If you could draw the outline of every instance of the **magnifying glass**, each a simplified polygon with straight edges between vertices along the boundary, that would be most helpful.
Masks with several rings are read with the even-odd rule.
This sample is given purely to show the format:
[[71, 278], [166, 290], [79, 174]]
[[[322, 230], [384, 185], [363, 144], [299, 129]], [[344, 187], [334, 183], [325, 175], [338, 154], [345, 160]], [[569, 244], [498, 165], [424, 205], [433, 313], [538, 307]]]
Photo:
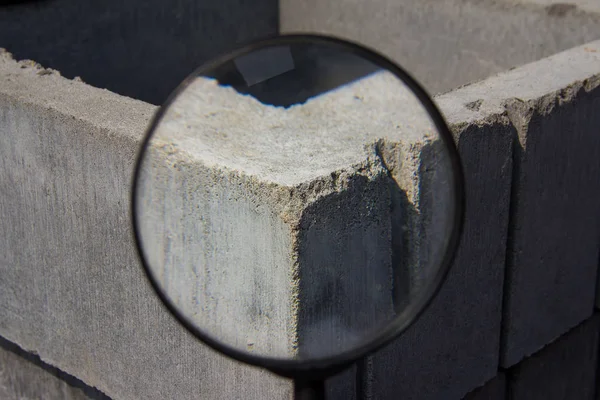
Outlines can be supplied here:
[[143, 141], [135, 169], [132, 204], [135, 237], [143, 267], [155, 291], [176, 319], [201, 341], [228, 356], [295, 380], [296, 398], [324, 398], [324, 380], [396, 338], [419, 317], [444, 281], [460, 236], [463, 217], [463, 177], [459, 158], [450, 132], [439, 110], [423, 88], [399, 66], [368, 48], [339, 39], [313, 35], [286, 35], [251, 44], [205, 65], [188, 77], [157, 112]]

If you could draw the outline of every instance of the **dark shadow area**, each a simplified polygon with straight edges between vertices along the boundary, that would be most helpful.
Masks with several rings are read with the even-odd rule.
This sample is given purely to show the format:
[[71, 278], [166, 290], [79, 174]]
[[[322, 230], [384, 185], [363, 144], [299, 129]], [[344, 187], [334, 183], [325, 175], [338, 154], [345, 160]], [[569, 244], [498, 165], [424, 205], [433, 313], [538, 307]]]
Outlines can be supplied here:
[[177, 85], [203, 63], [222, 53], [232, 50], [240, 45], [278, 32], [278, 0], [247, 1], [243, 0], [174, 0], [170, 1], [156, 0], [47, 0], [0, 7], [0, 47], [4, 47], [18, 59], [32, 59], [45, 67], [55, 69], [68, 78], [80, 77], [91, 85], [154, 104], [162, 104]]
[[462, 400], [500, 400], [511, 399], [506, 397], [507, 385], [507, 380], [504, 372], [499, 371], [497, 375], [493, 378], [485, 383], [484, 385], [477, 388], [467, 394]]
[[110, 398], [95, 388], [89, 386], [82, 381], [71, 375], [66, 373], [55, 367], [46, 363], [37, 355], [28, 352], [22, 349], [17, 345], [0, 336], [0, 348], [10, 352], [26, 360], [39, 367], [48, 373], [63, 381], [69, 385], [80, 390], [91, 400], [111, 400]]
[[409, 272], [401, 261], [404, 244], [402, 222], [412, 206], [406, 199], [406, 194], [391, 177], [384, 174], [371, 181], [360, 175], [353, 177], [346, 191], [325, 196], [308, 207], [303, 214], [298, 228], [300, 248], [298, 252], [299, 278], [298, 348], [300, 357], [334, 351], [345, 350], [366, 338], [355, 333], [368, 332], [373, 333], [373, 322], [386, 323], [393, 319], [399, 305], [407, 303], [411, 288], [407, 285]]
[[508, 345], [507, 341], [509, 333], [509, 318], [508, 311], [511, 304], [512, 304], [510, 283], [513, 281], [513, 263], [512, 256], [514, 252], [514, 236], [517, 220], [518, 193], [519, 189], [518, 180], [521, 175], [521, 163], [524, 154], [524, 150], [519, 140], [518, 132], [512, 123], [511, 125], [512, 143], [511, 153], [512, 157], [511, 162], [512, 166], [511, 173], [511, 180], [509, 208], [507, 230], [504, 276], [503, 280], [502, 299], [499, 350], [499, 359], [500, 367], [503, 367], [505, 360], [504, 350]]
[[0, 0], [0, 7], [7, 7], [14, 6], [29, 5], [33, 3], [44, 2], [51, 1], [53, 0]]
[[[504, 261], [506, 226], [510, 177], [510, 130], [500, 122], [489, 125], [470, 124], [466, 129], [455, 129], [457, 144], [464, 169], [466, 202], [464, 227], [461, 241], [447, 279], [437, 297], [415, 325], [409, 328], [405, 333], [375, 354], [370, 374], [365, 377], [374, 398], [392, 398], [415, 399], [429, 398], [460, 399], [469, 390], [491, 378], [496, 374], [499, 328], [500, 299]], [[468, 374], [455, 366], [469, 364], [473, 365]], [[432, 385], [433, 376], [438, 384]], [[445, 360], [455, 360], [451, 364]]]
[[[317, 45], [306, 43], [281, 48], [284, 52], [284, 56], [273, 56], [268, 60], [261, 60], [262, 62], [283, 64], [288, 62], [285, 53], [290, 54], [293, 61], [293, 68], [264, 81], [254, 84], [248, 85], [242, 73], [233, 60], [206, 76], [217, 79], [221, 85], [230, 86], [240, 93], [251, 95], [264, 104], [286, 107], [306, 102], [309, 98], [317, 96], [367, 76], [380, 70], [376, 65], [347, 51], [342, 51], [321, 45]], [[256, 69], [265, 68], [257, 61]]]
[[392, 273], [393, 283], [392, 298], [395, 312], [399, 313], [407, 307], [410, 301], [411, 285], [410, 266], [407, 260], [403, 255], [408, 254], [411, 244], [411, 236], [402, 233], [409, 232], [411, 228], [405, 229], [406, 224], [417, 219], [418, 213], [413, 204], [409, 201], [406, 192], [398, 187], [397, 182], [389, 176], [388, 180], [390, 189], [391, 203], [391, 230], [392, 234], [391, 238], [392, 246]]
[[506, 370], [507, 383], [506, 392], [507, 399], [531, 399], [535, 398], [553, 400], [579, 399], [594, 400], [597, 388], [598, 344], [600, 325], [600, 315], [594, 315], [533, 354]]
[[549, 103], [527, 104], [517, 100], [507, 105], [514, 125], [523, 125], [521, 133], [522, 140], [515, 136], [511, 206], [508, 247], [506, 256], [505, 289], [503, 306], [501, 366], [510, 367], [544, 344], [550, 343], [569, 329], [589, 317], [594, 307], [599, 248], [600, 228], [598, 221], [600, 217], [598, 174], [600, 167], [600, 112], [600, 87], [587, 91], [582, 87], [575, 93], [569, 93], [570, 88]]

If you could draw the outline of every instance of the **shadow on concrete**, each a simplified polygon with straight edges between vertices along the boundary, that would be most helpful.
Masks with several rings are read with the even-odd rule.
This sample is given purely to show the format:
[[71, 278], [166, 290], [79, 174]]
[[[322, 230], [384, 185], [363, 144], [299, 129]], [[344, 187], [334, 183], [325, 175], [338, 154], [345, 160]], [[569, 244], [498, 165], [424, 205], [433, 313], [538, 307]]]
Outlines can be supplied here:
[[[310, 98], [326, 93], [347, 84], [363, 78], [380, 70], [376, 65], [347, 51], [342, 51], [316, 44], [295, 44], [287, 48], [293, 60], [293, 68], [267, 80], [248, 86], [243, 75], [233, 61], [225, 64], [220, 68], [207, 76], [218, 80], [221, 85], [232, 87], [240, 93], [251, 95], [264, 104], [286, 107], [306, 102]], [[287, 61], [276, 56], [269, 60], [273, 63], [283, 63]]]
[[0, 0], [0, 7], [23, 6], [27, 5], [31, 5], [33, 3], [46, 2], [51, 1], [53, 0]]
[[306, 208], [298, 225], [300, 246], [298, 250], [299, 280], [298, 349], [300, 356], [309, 356], [331, 351], [339, 345], [343, 351], [367, 338], [357, 337], [356, 332], [373, 334], [373, 328], [382, 323], [386, 324], [403, 311], [415, 298], [423, 296], [429, 288], [427, 278], [436, 273], [443, 254], [450, 213], [446, 202], [439, 199], [453, 193], [447, 186], [435, 187], [447, 181], [446, 168], [441, 158], [445, 154], [442, 141], [424, 145], [420, 153], [422, 160], [419, 167], [419, 204], [415, 205], [393, 177], [393, 170], [372, 180], [362, 175], [353, 176], [345, 191], [324, 196]]
[[91, 85], [157, 105], [162, 104], [177, 85], [203, 63], [220, 54], [232, 50], [240, 45], [278, 32], [278, 0], [247, 1], [243, 0], [126, 0], [62, 0], [30, 1], [19, 4], [3, 1], [11, 6], [0, 7], [0, 47], [4, 47], [18, 59], [32, 59], [45, 67], [55, 69], [68, 79], [78, 76]]

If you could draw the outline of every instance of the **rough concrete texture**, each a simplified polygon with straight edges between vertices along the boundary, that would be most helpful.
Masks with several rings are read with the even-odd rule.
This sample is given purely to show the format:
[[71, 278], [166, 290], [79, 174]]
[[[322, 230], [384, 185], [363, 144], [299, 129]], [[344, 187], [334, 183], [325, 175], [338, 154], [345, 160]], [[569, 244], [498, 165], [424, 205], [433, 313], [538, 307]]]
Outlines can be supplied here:
[[[495, 376], [498, 362], [500, 321], [504, 260], [506, 250], [509, 200], [511, 183], [512, 137], [523, 131], [517, 119], [519, 115], [527, 115], [527, 109], [513, 112], [508, 100], [517, 97], [534, 109], [537, 104], [551, 104], [554, 98], [561, 103], [546, 118], [571, 115], [570, 124], [582, 123], [577, 131], [546, 128], [545, 134], [562, 152], [550, 153], [551, 160], [543, 161], [544, 167], [563, 185], [546, 192], [542, 186], [535, 192], [535, 178], [528, 180], [531, 202], [544, 210], [545, 223], [560, 219], [566, 232], [559, 238], [577, 238], [578, 242], [552, 240], [552, 258], [544, 258], [544, 263], [512, 263], [509, 279], [506, 283], [507, 292], [517, 293], [508, 304], [504, 351], [519, 359], [546, 344], [589, 316], [592, 309], [598, 249], [596, 222], [598, 197], [596, 185], [590, 181], [598, 169], [591, 165], [599, 159], [594, 153], [598, 123], [592, 110], [600, 56], [600, 42], [592, 42], [546, 59], [507, 72], [479, 83], [462, 88], [435, 98], [457, 133], [458, 146], [464, 163], [467, 187], [467, 212], [465, 228], [456, 260], [446, 283], [426, 314], [398, 340], [374, 356], [372, 384], [375, 398], [390, 396], [425, 399], [458, 398]], [[541, 226], [526, 236], [515, 235], [515, 226], [535, 224], [536, 220], [527, 220], [535, 210], [528, 210], [530, 214], [517, 212], [512, 230], [512, 254], [544, 253], [546, 241], [556, 238], [556, 230]], [[562, 166], [564, 172], [582, 177], [567, 181], [552, 169], [553, 165]], [[573, 200], [568, 209], [563, 206], [561, 192]], [[516, 175], [525, 176], [532, 173], [522, 167]], [[563, 109], [568, 102], [578, 107]]]
[[10, 351], [0, 347], [0, 398], [5, 400], [110, 400], [99, 396], [89, 396], [80, 388], [74, 387], [69, 384], [52, 373]]
[[[518, 145], [515, 151], [516, 177], [513, 183], [514, 199], [512, 207], [510, 257], [507, 261], [507, 281], [504, 312], [502, 366], [509, 367], [519, 361], [522, 357], [533, 353], [591, 315], [594, 305], [598, 265], [600, 227], [597, 222], [600, 215], [597, 205], [600, 200], [600, 187], [596, 184], [600, 165], [600, 67], [600, 41], [556, 57], [555, 70], [546, 76], [539, 74], [537, 83], [542, 87], [545, 82], [549, 90], [546, 95], [537, 98], [525, 93], [515, 93], [517, 98], [509, 102], [507, 109], [518, 131]], [[592, 64], [596, 69], [592, 74], [581, 75], [576, 66], [584, 62]], [[565, 78], [571, 73], [570, 82], [560, 87], [554, 85], [564, 77], [558, 71], [564, 71]]]
[[569, 400], [573, 399], [590, 400], [595, 400], [596, 387], [597, 383], [598, 343], [600, 327], [600, 318], [597, 314], [547, 346], [539, 352], [510, 369], [507, 375], [508, 385], [507, 390], [508, 398], [516, 400]]
[[[436, 136], [435, 127], [412, 93], [392, 74], [381, 72], [290, 108], [270, 107], [205, 78], [196, 79], [172, 105], [158, 126], [142, 169], [139, 206], [142, 237], [153, 272], [170, 297], [199, 328], [240, 350], [285, 358], [332, 355], [350, 349], [367, 337], [379, 333], [396, 313], [404, 312], [407, 297], [419, 297], [443, 255], [448, 232], [452, 229], [453, 191], [448, 155]], [[409, 229], [410, 242], [399, 256], [392, 252], [392, 242]], [[396, 280], [406, 287], [397, 288]]]
[[456, 133], [466, 177], [466, 217], [464, 230], [454, 264], [442, 289], [425, 314], [397, 340], [374, 355], [370, 375], [365, 378], [369, 398], [458, 399], [495, 376], [498, 360], [502, 289], [510, 191], [512, 127], [501, 113], [488, 115], [466, 108], [474, 100], [461, 98], [460, 94], [455, 98], [438, 99], [439, 104], [448, 109], [448, 102], [460, 108], [454, 114], [447, 113]]
[[357, 363], [346, 370], [330, 378], [326, 382], [325, 387], [327, 399], [338, 400], [362, 400], [358, 392], [360, 387], [357, 385], [359, 372]]
[[454, 115], [458, 109], [443, 99], [458, 97], [480, 112], [506, 113], [517, 131], [511, 224], [504, 310], [502, 364], [506, 367], [533, 353], [591, 315], [593, 307], [598, 260], [598, 211], [596, 206], [600, 193], [595, 181], [599, 166], [600, 137], [598, 133], [598, 96], [600, 53], [600, 42], [596, 41], [499, 75], [480, 83], [468, 86], [438, 98], [447, 114]]
[[596, 0], [552, 2], [557, 4], [544, 4], [549, 0], [450, 0], [396, 1], [382, 0], [365, 2], [360, 0], [281, 0], [280, 25], [281, 32], [312, 32], [330, 34], [361, 42], [386, 54], [406, 68], [433, 93], [441, 93], [467, 83], [477, 81], [512, 67], [525, 64], [590, 41], [600, 38], [600, 9]]
[[59, 70], [65, 76], [71, 78], [79, 76], [91, 85], [154, 104], [161, 104], [175, 87], [202, 63], [221, 53], [231, 50], [242, 43], [278, 33], [278, 0], [245, 1], [233, 0], [210, 1], [176, 0], [166, 2], [159, 0], [104, 0], [46, 0], [0, 8], [0, 46], [5, 47], [19, 59], [33, 59], [45, 66]]
[[498, 375], [481, 387], [476, 389], [463, 398], [463, 400], [504, 400], [506, 393], [506, 378], [504, 372], [499, 372]]
[[142, 135], [155, 107], [74, 81], [69, 81], [30, 63], [16, 63], [3, 53], [0, 59], [0, 195], [0, 335], [28, 351], [37, 353], [43, 361], [73, 375], [115, 399], [195, 399], [199, 398], [230, 399], [243, 397], [249, 399], [290, 398], [292, 383], [264, 371], [242, 365], [217, 354], [188, 335], [162, 306], [146, 281], [134, 249], [129, 220], [129, 194], [134, 158]]

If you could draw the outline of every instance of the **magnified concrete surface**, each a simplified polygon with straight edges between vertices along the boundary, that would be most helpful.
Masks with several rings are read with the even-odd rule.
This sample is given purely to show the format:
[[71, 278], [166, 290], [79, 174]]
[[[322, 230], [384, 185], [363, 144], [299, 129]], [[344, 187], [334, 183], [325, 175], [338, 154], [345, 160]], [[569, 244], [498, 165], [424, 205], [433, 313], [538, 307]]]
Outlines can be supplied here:
[[237, 349], [275, 358], [301, 358], [330, 356], [351, 349], [380, 333], [397, 316], [401, 316], [407, 304], [425, 298], [442, 260], [454, 224], [455, 191], [449, 156], [429, 115], [412, 92], [390, 72], [379, 72], [288, 108], [270, 106], [200, 76], [172, 103], [157, 127], [141, 167], [137, 205], [141, 237], [150, 268], [168, 296], [199, 329]]

